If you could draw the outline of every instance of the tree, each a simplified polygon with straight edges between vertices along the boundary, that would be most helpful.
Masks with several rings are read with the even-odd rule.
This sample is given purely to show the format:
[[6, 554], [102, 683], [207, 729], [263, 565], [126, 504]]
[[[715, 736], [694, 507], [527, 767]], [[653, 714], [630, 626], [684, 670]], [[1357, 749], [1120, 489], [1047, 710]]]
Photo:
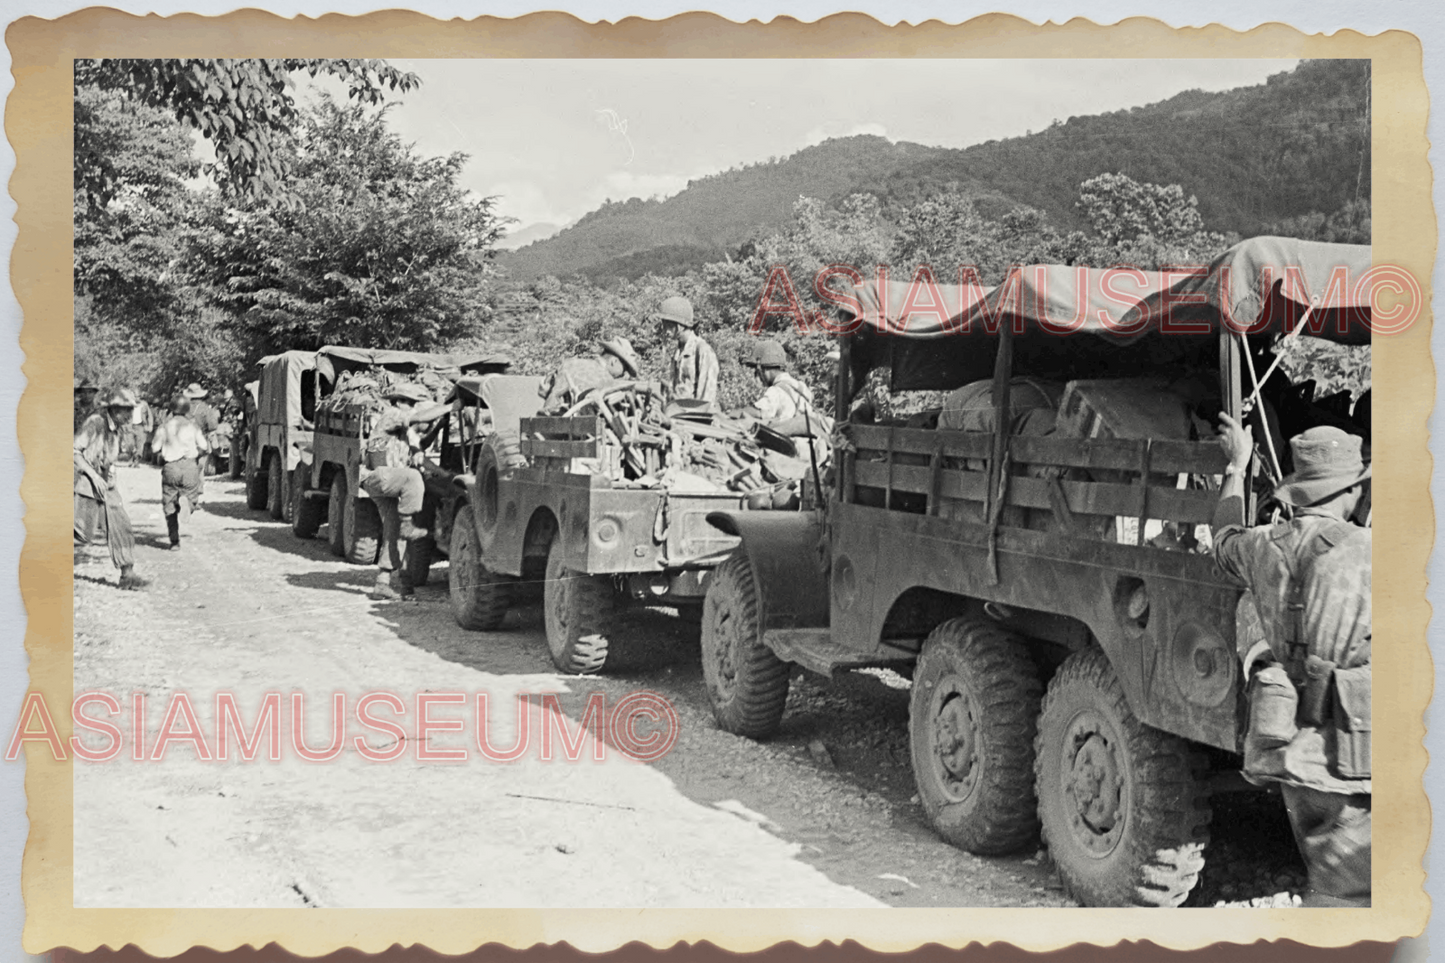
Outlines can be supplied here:
[[295, 142], [285, 146], [290, 191], [300, 203], [282, 208], [256, 199], [219, 212], [214, 226], [220, 241], [195, 249], [195, 264], [217, 300], [249, 333], [255, 353], [291, 348], [315, 348], [329, 342], [381, 348], [429, 350], [471, 333], [490, 312], [491, 259], [505, 222], [493, 213], [493, 198], [474, 199], [458, 182], [467, 155], [423, 158], [386, 128], [386, 109], [374, 111], [325, 99], [302, 114]]
[[185, 183], [199, 171], [187, 133], [175, 119], [158, 109], [137, 104], [116, 92], [89, 85], [76, 91], [76, 126], [105, 157], [113, 176], [106, 203], [100, 204], [78, 187], [74, 199], [75, 366], [78, 374], [102, 384], [135, 388], [147, 394], [163, 395], [193, 379], [214, 383], [231, 380], [242, 355], [232, 334], [204, 304], [201, 291], [182, 279], [184, 255], [205, 223], [204, 211], [215, 201], [214, 191], [192, 191]]
[[81, 122], [80, 90], [97, 87], [144, 107], [163, 109], [214, 143], [218, 162], [209, 169], [221, 187], [234, 195], [256, 199], [285, 199], [290, 154], [280, 148], [299, 115], [293, 95], [295, 73], [303, 72], [314, 78], [324, 73], [346, 82], [351, 101], [374, 106], [382, 101], [385, 90], [407, 92], [421, 85], [415, 74], [401, 72], [381, 60], [270, 59], [197, 59], [143, 60], [93, 59], [75, 61], [77, 100], [74, 174], [77, 189], [91, 203], [103, 206], [113, 195], [120, 178], [103, 143], [94, 138], [92, 127]]
[[1108, 243], [1115, 244], [1148, 235], [1164, 243], [1178, 242], [1205, 230], [1194, 196], [1185, 197], [1182, 187], [1176, 183], [1166, 186], [1149, 183], [1139, 183], [1121, 173], [1100, 175], [1081, 183], [1077, 205], [1087, 216], [1095, 232]]

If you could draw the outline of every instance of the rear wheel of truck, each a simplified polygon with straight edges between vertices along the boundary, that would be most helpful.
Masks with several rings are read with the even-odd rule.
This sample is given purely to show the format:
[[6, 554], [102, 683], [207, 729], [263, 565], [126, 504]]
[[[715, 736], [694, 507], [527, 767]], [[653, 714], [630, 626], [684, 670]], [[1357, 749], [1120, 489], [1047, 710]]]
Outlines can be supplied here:
[[1039, 722], [1036, 750], [1036, 781], [1044, 839], [1067, 893], [1086, 906], [1179, 906], [1196, 884], [1203, 866], [1211, 814], [1201, 780], [1206, 761], [1183, 740], [1141, 723], [1130, 709], [1117, 676], [1100, 648], [1092, 647], [1069, 656], [1050, 683]]
[[758, 593], [749, 561], [742, 553], [732, 555], [715, 570], [703, 604], [701, 636], [702, 667], [708, 698], [719, 726], [726, 731], [758, 740], [775, 734], [782, 720], [788, 691], [791, 665], [780, 659], [763, 644]]
[[293, 532], [298, 538], [309, 539], [315, 536], [322, 523], [326, 521], [327, 506], [317, 499], [305, 497], [307, 468], [303, 465], [298, 465], [293, 474], [290, 489], [291, 506], [289, 510]]
[[[258, 464], [253, 467], [248, 468], [246, 475], [246, 500], [248, 508], [254, 510], [262, 510], [266, 508], [268, 502], [269, 488], [269, 474], [265, 465]], [[258, 459], [264, 457], [264, 452], [258, 455]]]
[[344, 519], [347, 490], [345, 475], [338, 470], [332, 478], [327, 506], [328, 543], [332, 554], [339, 557], [345, 555], [344, 526]]
[[1000, 855], [1018, 851], [1036, 840], [1038, 833], [1037, 805], [1034, 793], [1034, 746], [1042, 689], [1024, 639], [987, 620], [957, 618], [939, 625], [927, 638], [915, 668], [910, 703], [910, 748], [915, 781], [931, 825], [951, 844], [978, 855]]
[[268, 467], [268, 475], [266, 505], [266, 509], [271, 518], [278, 520], [284, 519], [286, 510], [286, 497], [283, 478], [284, 474], [280, 456], [276, 455], [271, 458]]
[[456, 623], [463, 628], [475, 631], [490, 631], [499, 627], [511, 605], [514, 579], [492, 572], [484, 564], [471, 506], [465, 504], [458, 511], [453, 524], [449, 553], [448, 582], [450, 602]]
[[543, 596], [543, 607], [546, 639], [553, 662], [561, 671], [577, 674], [592, 674], [600, 671], [607, 659], [610, 630], [618, 603], [609, 577], [590, 575], [570, 570], [563, 565], [563, 545], [560, 537], [554, 537], [548, 549]]
[[344, 556], [351, 563], [361, 565], [373, 564], [378, 560], [382, 524], [379, 510], [375, 502], [368, 498], [361, 498], [349, 491], [343, 505], [342, 529]]

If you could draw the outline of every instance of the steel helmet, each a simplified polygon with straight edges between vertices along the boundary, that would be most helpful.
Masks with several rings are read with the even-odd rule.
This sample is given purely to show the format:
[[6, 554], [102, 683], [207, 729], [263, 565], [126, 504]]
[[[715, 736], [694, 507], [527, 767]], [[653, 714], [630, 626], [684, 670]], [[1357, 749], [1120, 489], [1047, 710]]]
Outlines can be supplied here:
[[768, 368], [785, 368], [788, 363], [786, 353], [779, 342], [769, 339], [756, 343], [753, 348], [752, 358], [744, 363], [754, 366]]
[[692, 305], [687, 298], [679, 296], [672, 296], [663, 301], [658, 312], [654, 317], [655, 321], [671, 322], [689, 328], [694, 328], [696, 324]]

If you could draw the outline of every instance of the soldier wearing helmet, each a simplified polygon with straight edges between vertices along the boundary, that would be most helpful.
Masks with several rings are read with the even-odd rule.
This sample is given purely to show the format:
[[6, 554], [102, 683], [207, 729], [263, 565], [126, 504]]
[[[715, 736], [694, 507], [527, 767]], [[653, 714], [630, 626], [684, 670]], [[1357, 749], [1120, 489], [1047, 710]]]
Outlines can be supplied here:
[[788, 372], [787, 356], [781, 344], [774, 340], [763, 340], [752, 346], [751, 357], [743, 359], [743, 364], [753, 368], [756, 376], [764, 389], [760, 397], [745, 412], [770, 425], [787, 421], [807, 415], [816, 418], [812, 389]]
[[689, 300], [679, 295], [664, 300], [654, 318], [675, 341], [675, 348], [670, 360], [668, 383], [666, 387], [669, 400], [694, 400], [717, 403], [719, 365], [713, 348], [697, 334], [693, 308]]
[[104, 534], [114, 563], [120, 571], [119, 588], [136, 589], [146, 584], [134, 571], [134, 536], [132, 526], [116, 483], [115, 466], [120, 453], [122, 437], [131, 425], [138, 400], [131, 389], [113, 389], [98, 397], [98, 410], [88, 415], [75, 433], [73, 447], [74, 475], [74, 536], [76, 544], [91, 544]]

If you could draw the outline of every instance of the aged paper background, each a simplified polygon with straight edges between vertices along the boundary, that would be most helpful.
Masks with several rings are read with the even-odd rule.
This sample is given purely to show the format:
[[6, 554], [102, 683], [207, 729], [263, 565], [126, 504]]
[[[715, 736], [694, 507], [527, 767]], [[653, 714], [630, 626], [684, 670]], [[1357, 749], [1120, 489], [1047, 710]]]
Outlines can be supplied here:
[[[1134, 51], [1152, 57], [1371, 57], [1374, 62], [1374, 250], [1376, 263], [1398, 264], [1415, 274], [1429, 300], [1436, 231], [1424, 134], [1427, 109], [1419, 42], [1408, 34], [1308, 36], [1278, 24], [1241, 34], [1224, 28], [1173, 30], [1153, 21], [1037, 27], [1011, 17], [989, 16], [962, 25], [885, 28], [869, 18], [845, 14], [814, 24], [739, 25], [708, 15], [595, 27], [561, 14], [446, 24], [408, 13], [286, 21], [255, 11], [219, 18], [138, 19], [111, 11], [87, 11], [53, 22], [21, 20], [8, 33], [17, 86], [6, 110], [6, 131], [18, 159], [10, 190], [20, 205], [12, 281], [27, 321], [21, 340], [29, 386], [20, 408], [19, 435], [28, 470], [23, 486], [29, 536], [22, 555], [21, 584], [27, 607], [31, 684], [54, 707], [68, 705], [71, 694], [70, 554], [62, 538], [70, 512], [67, 464], [57, 444], [70, 406], [71, 348], [69, 129], [72, 58], [83, 56], [312, 56], [449, 57], [606, 56], [1087, 57]], [[71, 905], [71, 769], [29, 749], [27, 776], [31, 833], [24, 864], [27, 949], [134, 942], [153, 953], [171, 954], [197, 942], [220, 948], [277, 941], [297, 952], [318, 953], [347, 944], [371, 951], [416, 941], [453, 954], [491, 940], [516, 945], [564, 939], [592, 951], [640, 938], [656, 945], [702, 937], [732, 949], [753, 949], [782, 940], [856, 939], [880, 949], [999, 940], [1039, 950], [1082, 940], [1146, 939], [1180, 949], [1228, 939], [1289, 938], [1324, 946], [1412, 935], [1422, 929], [1428, 909], [1420, 863], [1428, 838], [1428, 804], [1422, 789], [1421, 713], [1429, 697], [1432, 669], [1425, 646], [1424, 568], [1432, 540], [1425, 430], [1434, 387], [1428, 308], [1410, 332], [1376, 342], [1374, 357], [1380, 391], [1378, 507], [1382, 639], [1377, 685], [1379, 712], [1375, 909], [1346, 912], [1309, 911], [895, 910], [879, 913], [652, 911], [274, 911], [74, 910]]]

